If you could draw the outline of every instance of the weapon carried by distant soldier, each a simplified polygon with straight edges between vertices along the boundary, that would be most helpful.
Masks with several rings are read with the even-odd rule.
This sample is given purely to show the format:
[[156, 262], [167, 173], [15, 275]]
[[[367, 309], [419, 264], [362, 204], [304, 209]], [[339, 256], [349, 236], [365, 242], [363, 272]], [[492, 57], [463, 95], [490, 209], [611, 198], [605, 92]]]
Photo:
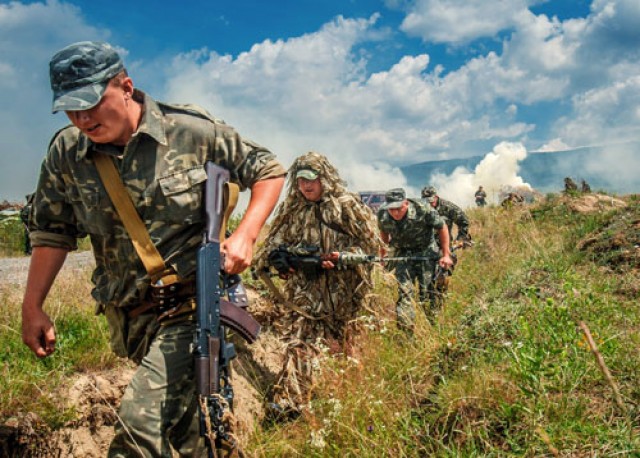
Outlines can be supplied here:
[[[283, 244], [271, 251], [268, 257], [269, 266], [276, 270], [279, 276], [285, 277], [293, 272], [300, 271], [309, 279], [317, 279], [322, 270], [322, 261], [332, 261], [338, 269], [360, 264], [373, 263], [381, 263], [397, 261], [414, 262], [432, 262], [435, 257], [427, 256], [399, 256], [381, 257], [376, 255], [345, 252], [320, 253], [320, 247], [312, 245], [288, 246]], [[441, 302], [448, 288], [449, 277], [453, 274], [453, 268], [445, 269], [437, 264], [432, 280], [437, 290], [438, 298]], [[471, 240], [458, 240], [452, 244], [451, 249], [452, 254], [458, 249], [474, 246]]]
[[[246, 294], [237, 274], [233, 276], [226, 275], [221, 269], [223, 263], [220, 251], [220, 244], [223, 237], [226, 220], [224, 209], [234, 206], [224, 202], [225, 189], [230, 187], [228, 171], [208, 161], [205, 166], [207, 175], [205, 194], [206, 227], [202, 243], [197, 254], [196, 292], [197, 314], [197, 327], [194, 346], [197, 391], [199, 396], [201, 435], [205, 437], [210, 457], [217, 456], [217, 450], [228, 453], [238, 449], [238, 445], [233, 433], [231, 424], [234, 392], [230, 382], [230, 362], [236, 355], [234, 345], [227, 341], [225, 326], [233, 329], [249, 343], [255, 342], [261, 326], [245, 310], [247, 303]], [[227, 295], [228, 300], [223, 299], [222, 295]]]
[[342, 252], [320, 253], [320, 247], [313, 245], [307, 245], [293, 246], [281, 245], [270, 252], [268, 259], [269, 265], [275, 269], [279, 275], [284, 276], [296, 271], [302, 271], [308, 279], [313, 279], [318, 277], [322, 269], [322, 261], [330, 261], [334, 263], [338, 269], [360, 264], [371, 263], [381, 263], [393, 261], [400, 261], [421, 262], [432, 261], [434, 257], [424, 256], [382, 257], [376, 255]]

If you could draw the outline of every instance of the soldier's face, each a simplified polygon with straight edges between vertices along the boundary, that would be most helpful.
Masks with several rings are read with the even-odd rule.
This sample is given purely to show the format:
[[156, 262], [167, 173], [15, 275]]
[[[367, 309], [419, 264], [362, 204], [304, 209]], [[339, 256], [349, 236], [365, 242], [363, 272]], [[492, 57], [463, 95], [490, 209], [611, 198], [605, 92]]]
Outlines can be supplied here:
[[126, 145], [137, 127], [138, 120], [131, 119], [128, 105], [134, 103], [131, 99], [133, 88], [130, 78], [126, 78], [121, 85], [109, 84], [106, 89], [99, 103], [91, 109], [75, 111], [66, 111], [67, 116], [73, 124], [95, 143], [111, 143], [117, 145]]
[[407, 200], [403, 201], [402, 206], [397, 208], [390, 208], [387, 210], [392, 218], [397, 221], [398, 221], [404, 218], [408, 210], [408, 205], [409, 205]]
[[313, 202], [319, 201], [322, 196], [323, 188], [319, 177], [313, 180], [308, 180], [304, 178], [297, 178], [297, 184], [298, 190], [302, 193], [306, 200]]

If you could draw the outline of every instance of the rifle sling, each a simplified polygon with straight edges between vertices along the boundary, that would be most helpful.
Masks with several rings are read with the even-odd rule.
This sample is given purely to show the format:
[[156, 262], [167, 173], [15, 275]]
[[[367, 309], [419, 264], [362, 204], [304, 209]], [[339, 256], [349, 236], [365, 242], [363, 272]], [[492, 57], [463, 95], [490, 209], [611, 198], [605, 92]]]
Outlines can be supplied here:
[[[167, 270], [165, 262], [152, 241], [144, 223], [134, 206], [131, 196], [127, 192], [120, 176], [110, 156], [94, 151], [94, 161], [103, 184], [129, 236], [136, 251], [149, 275], [154, 282], [160, 278]], [[177, 281], [177, 274], [175, 278], [167, 279]]]
[[278, 289], [271, 279], [268, 272], [263, 271], [257, 274], [260, 278], [274, 295], [279, 302], [302, 316], [308, 319], [316, 321], [326, 319], [331, 315], [327, 314], [321, 316], [315, 317], [310, 314], [301, 308], [292, 303], [286, 299], [282, 293]]
[[321, 224], [326, 226], [335, 231], [343, 235], [345, 235], [349, 236], [351, 234], [349, 234], [341, 227], [336, 223], [332, 221], [331, 222], [327, 222], [323, 219], [322, 214], [322, 213], [318, 204], [315, 204], [315, 215], [318, 220]]

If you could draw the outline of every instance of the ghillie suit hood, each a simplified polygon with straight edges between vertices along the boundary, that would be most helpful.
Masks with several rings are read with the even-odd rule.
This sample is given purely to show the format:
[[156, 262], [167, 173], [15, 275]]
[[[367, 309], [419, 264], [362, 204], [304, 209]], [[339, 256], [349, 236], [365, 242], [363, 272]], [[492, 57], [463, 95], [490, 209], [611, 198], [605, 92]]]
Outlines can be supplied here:
[[[337, 170], [323, 155], [314, 152], [310, 152], [297, 158], [288, 171], [286, 195], [283, 201], [278, 207], [263, 246], [256, 256], [259, 267], [263, 267], [268, 253], [282, 243], [293, 244], [320, 244], [320, 248], [332, 251], [342, 251], [354, 247], [346, 246], [336, 246], [324, 237], [320, 240], [319, 230], [314, 231], [309, 229], [310, 221], [300, 216], [312, 214], [322, 219], [321, 223], [341, 232], [349, 239], [358, 241], [357, 246], [363, 252], [370, 254], [377, 254], [381, 244], [376, 218], [372, 210], [363, 203], [357, 195], [347, 190], [345, 182], [341, 179]], [[317, 171], [322, 185], [323, 193], [319, 202], [308, 202], [297, 188], [296, 172], [304, 168], [310, 168]], [[314, 240], [305, 240], [304, 234], [311, 232], [308, 236]]]

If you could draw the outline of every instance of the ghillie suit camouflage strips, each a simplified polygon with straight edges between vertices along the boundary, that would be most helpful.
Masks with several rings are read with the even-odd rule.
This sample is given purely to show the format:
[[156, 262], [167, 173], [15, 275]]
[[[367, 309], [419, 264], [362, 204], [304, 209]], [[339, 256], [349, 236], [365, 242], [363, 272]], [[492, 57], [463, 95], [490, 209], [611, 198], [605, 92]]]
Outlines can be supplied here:
[[[320, 352], [320, 343], [332, 348], [338, 346], [344, 351], [350, 333], [347, 327], [363, 306], [371, 289], [371, 264], [362, 264], [346, 268], [323, 270], [316, 280], [307, 279], [302, 272], [295, 272], [285, 281], [283, 294], [286, 300], [305, 312], [306, 316], [293, 310], [285, 309], [285, 315], [277, 325], [282, 327], [286, 346], [283, 366], [273, 391], [273, 401], [282, 408], [297, 411], [309, 402], [314, 381], [314, 364]], [[337, 171], [323, 155], [311, 152], [296, 159], [288, 173], [288, 185], [285, 199], [278, 208], [265, 243], [256, 255], [258, 269], [263, 269], [267, 264], [267, 257], [271, 251], [282, 244], [293, 246], [304, 245], [317, 245], [321, 252], [342, 251], [373, 254], [378, 252], [381, 243], [374, 214], [357, 196], [347, 190]], [[308, 202], [297, 188], [296, 171], [304, 167], [309, 167], [319, 172], [323, 193], [319, 202]]]

